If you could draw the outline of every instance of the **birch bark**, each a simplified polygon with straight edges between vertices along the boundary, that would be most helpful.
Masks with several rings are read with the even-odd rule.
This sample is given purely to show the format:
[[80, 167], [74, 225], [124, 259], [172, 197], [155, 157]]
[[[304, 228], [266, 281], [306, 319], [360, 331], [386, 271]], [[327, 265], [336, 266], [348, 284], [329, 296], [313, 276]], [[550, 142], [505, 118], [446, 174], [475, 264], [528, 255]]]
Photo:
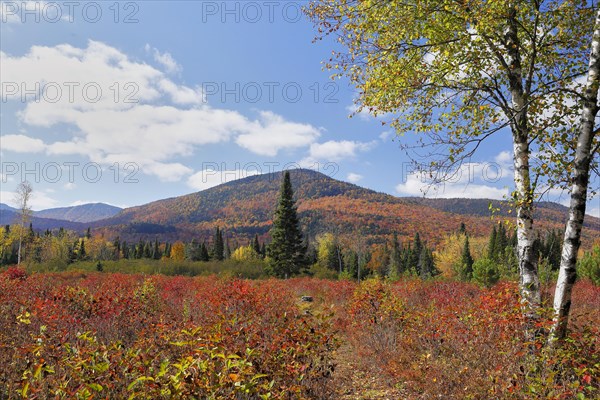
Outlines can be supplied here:
[[565, 231], [559, 274], [555, 291], [553, 325], [551, 331], [550, 342], [564, 338], [566, 334], [571, 303], [572, 289], [576, 279], [576, 267], [577, 255], [581, 241], [581, 232], [585, 215], [588, 186], [590, 175], [590, 166], [593, 156], [592, 143], [599, 130], [594, 130], [595, 119], [599, 109], [598, 102], [598, 92], [600, 85], [600, 8], [597, 13], [594, 28], [586, 87], [583, 96], [583, 106], [580, 126], [577, 139], [577, 145], [574, 163], [574, 174], [572, 178], [569, 217]]

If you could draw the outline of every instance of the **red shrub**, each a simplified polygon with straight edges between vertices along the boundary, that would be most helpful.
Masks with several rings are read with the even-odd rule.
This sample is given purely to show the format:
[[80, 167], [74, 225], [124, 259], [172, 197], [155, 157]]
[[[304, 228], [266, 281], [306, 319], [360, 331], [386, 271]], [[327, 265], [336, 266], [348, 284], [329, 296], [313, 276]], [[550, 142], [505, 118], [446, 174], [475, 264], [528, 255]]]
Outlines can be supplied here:
[[23, 280], [27, 278], [27, 274], [25, 270], [23, 268], [16, 266], [10, 266], [12, 267], [8, 267], [5, 273], [8, 278], [12, 280], [18, 279]]

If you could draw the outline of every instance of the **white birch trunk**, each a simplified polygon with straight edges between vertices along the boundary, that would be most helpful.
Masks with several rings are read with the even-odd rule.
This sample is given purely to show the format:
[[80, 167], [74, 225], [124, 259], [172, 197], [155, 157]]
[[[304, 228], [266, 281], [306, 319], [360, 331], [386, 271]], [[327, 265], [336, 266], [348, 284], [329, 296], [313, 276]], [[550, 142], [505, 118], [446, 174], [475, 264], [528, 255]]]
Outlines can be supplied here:
[[508, 73], [509, 87], [512, 105], [511, 126], [513, 136], [514, 166], [514, 176], [516, 195], [517, 234], [521, 300], [523, 304], [526, 317], [530, 319], [535, 318], [540, 304], [540, 285], [537, 270], [537, 261], [533, 249], [534, 238], [532, 209], [533, 205], [533, 193], [530, 176], [529, 157], [530, 153], [529, 142], [529, 128], [527, 118], [527, 95], [524, 90], [520, 50], [520, 45], [517, 32], [516, 11], [513, 7], [509, 12], [507, 26], [504, 32], [508, 57], [507, 58], [509, 69]]
[[576, 279], [576, 268], [577, 254], [580, 246], [581, 232], [584, 220], [590, 171], [590, 165], [593, 156], [591, 148], [595, 134], [594, 125], [596, 116], [598, 112], [598, 91], [600, 84], [600, 8], [595, 21], [586, 87], [585, 89], [581, 123], [577, 139], [577, 145], [574, 163], [574, 174], [572, 178], [571, 197], [569, 211], [569, 219], [566, 226], [559, 275], [555, 291], [554, 304], [554, 315], [550, 338], [551, 342], [564, 338], [566, 334], [571, 303], [571, 297], [572, 289]]
[[524, 307], [526, 316], [530, 319], [535, 319], [541, 302], [540, 285], [537, 268], [537, 261], [534, 251], [534, 233], [533, 226], [532, 205], [533, 195], [530, 181], [529, 162], [529, 149], [527, 144], [516, 140], [514, 142], [514, 177], [516, 189], [518, 195], [516, 208], [517, 214], [517, 243], [519, 274], [520, 278], [519, 282], [519, 286], [521, 294], [521, 300]]

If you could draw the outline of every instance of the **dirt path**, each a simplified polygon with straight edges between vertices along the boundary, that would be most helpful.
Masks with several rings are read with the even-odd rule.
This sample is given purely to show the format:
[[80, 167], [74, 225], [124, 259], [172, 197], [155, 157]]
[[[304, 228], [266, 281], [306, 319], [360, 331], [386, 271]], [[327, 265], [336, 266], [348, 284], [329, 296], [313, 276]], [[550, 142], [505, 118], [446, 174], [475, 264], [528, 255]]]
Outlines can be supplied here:
[[334, 388], [337, 399], [348, 400], [365, 400], [369, 399], [388, 400], [406, 399], [406, 395], [396, 383], [390, 381], [382, 376], [367, 360], [361, 359], [356, 350], [349, 343], [345, 343], [335, 352], [334, 359], [336, 366], [333, 376], [332, 386]]
[[[334, 392], [336, 400], [396, 400], [408, 398], [406, 393], [397, 382], [393, 382], [382, 375], [380, 370], [370, 361], [361, 357], [350, 341], [344, 336], [343, 332], [339, 332], [341, 346], [333, 353], [333, 362], [335, 367], [330, 384]], [[312, 314], [316, 314], [321, 312], [322, 304], [300, 301], [298, 305], [302, 311]]]

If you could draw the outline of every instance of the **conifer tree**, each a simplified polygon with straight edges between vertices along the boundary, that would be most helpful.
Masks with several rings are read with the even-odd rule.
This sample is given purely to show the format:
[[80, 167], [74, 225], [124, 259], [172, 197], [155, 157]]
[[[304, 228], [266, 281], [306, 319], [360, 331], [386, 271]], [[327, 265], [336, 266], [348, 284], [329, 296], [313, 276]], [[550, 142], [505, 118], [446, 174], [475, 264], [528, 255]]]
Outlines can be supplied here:
[[419, 270], [421, 278], [426, 279], [438, 275], [439, 273], [435, 266], [435, 263], [432, 251], [425, 245], [423, 245], [419, 259]]
[[152, 258], [152, 248], [150, 242], [145, 242], [144, 246], [143, 257], [148, 259]]
[[200, 247], [200, 261], [209, 261], [210, 258], [209, 255], [208, 249], [205, 242], [203, 242]]
[[214, 235], [212, 253], [214, 259], [218, 261], [222, 261], [224, 258], [224, 247], [223, 236], [221, 231], [219, 227], [216, 227], [215, 233]]
[[265, 258], [266, 254], [266, 246], [264, 241], [261, 245], [260, 252], [261, 257], [264, 258]]
[[560, 232], [555, 231], [551, 231], [548, 235], [545, 243], [546, 257], [547, 258], [552, 270], [558, 270], [560, 266], [562, 249], [562, 245], [560, 236]]
[[488, 254], [487, 258], [490, 260], [496, 260], [497, 258], [497, 247], [496, 249], [497, 233], [496, 227], [494, 224], [492, 232], [490, 236], [488, 247]]
[[359, 266], [358, 267], [359, 260], [358, 253], [352, 250], [347, 250], [344, 255], [344, 260], [345, 270], [349, 276], [353, 278], [357, 278], [358, 274], [358, 270]]
[[395, 279], [399, 277], [403, 272], [401, 254], [401, 248], [396, 231], [393, 235], [392, 245], [392, 249], [390, 254], [389, 273], [390, 278]]
[[120, 238], [118, 235], [113, 242], [114, 253], [115, 255], [115, 259], [118, 260], [121, 258], [121, 245]]
[[273, 220], [273, 226], [270, 233], [272, 240], [268, 248], [269, 264], [270, 273], [275, 276], [285, 278], [296, 275], [303, 271], [306, 264], [306, 248], [300, 228], [295, 205], [289, 171], [285, 171], [280, 190], [278, 203]]
[[85, 248], [84, 239], [82, 239], [80, 243], [78, 254], [78, 259], [80, 260], [84, 260], [86, 257], [86, 252]]
[[503, 224], [499, 224], [496, 236], [495, 247], [496, 253], [498, 257], [502, 257], [505, 250], [508, 244], [508, 239], [507, 235], [506, 230]]
[[260, 245], [259, 242], [258, 236], [256, 233], [252, 243], [252, 247], [255, 252], [260, 255], [261, 251]]
[[409, 263], [408, 268], [418, 276], [421, 275], [421, 271], [419, 263], [422, 251], [422, 247], [423, 247], [421, 242], [419, 233], [417, 232], [415, 235], [412, 248], [408, 249], [410, 250]]
[[231, 256], [231, 248], [229, 243], [229, 239], [227, 238], [224, 248], [224, 259], [229, 259]]
[[152, 258], [156, 260], [160, 259], [161, 257], [158, 240], [159, 239], [155, 238], [154, 246], [153, 247]]
[[135, 252], [135, 257], [136, 259], [140, 259], [143, 257], [144, 243], [141, 239], [140, 239], [136, 247]]
[[122, 251], [122, 255], [124, 259], [129, 259], [129, 247], [126, 241], [123, 241], [121, 245]]
[[469, 281], [472, 279], [473, 271], [473, 265], [474, 261], [471, 254], [470, 250], [469, 239], [466, 235], [461, 260], [460, 279], [464, 281]]

